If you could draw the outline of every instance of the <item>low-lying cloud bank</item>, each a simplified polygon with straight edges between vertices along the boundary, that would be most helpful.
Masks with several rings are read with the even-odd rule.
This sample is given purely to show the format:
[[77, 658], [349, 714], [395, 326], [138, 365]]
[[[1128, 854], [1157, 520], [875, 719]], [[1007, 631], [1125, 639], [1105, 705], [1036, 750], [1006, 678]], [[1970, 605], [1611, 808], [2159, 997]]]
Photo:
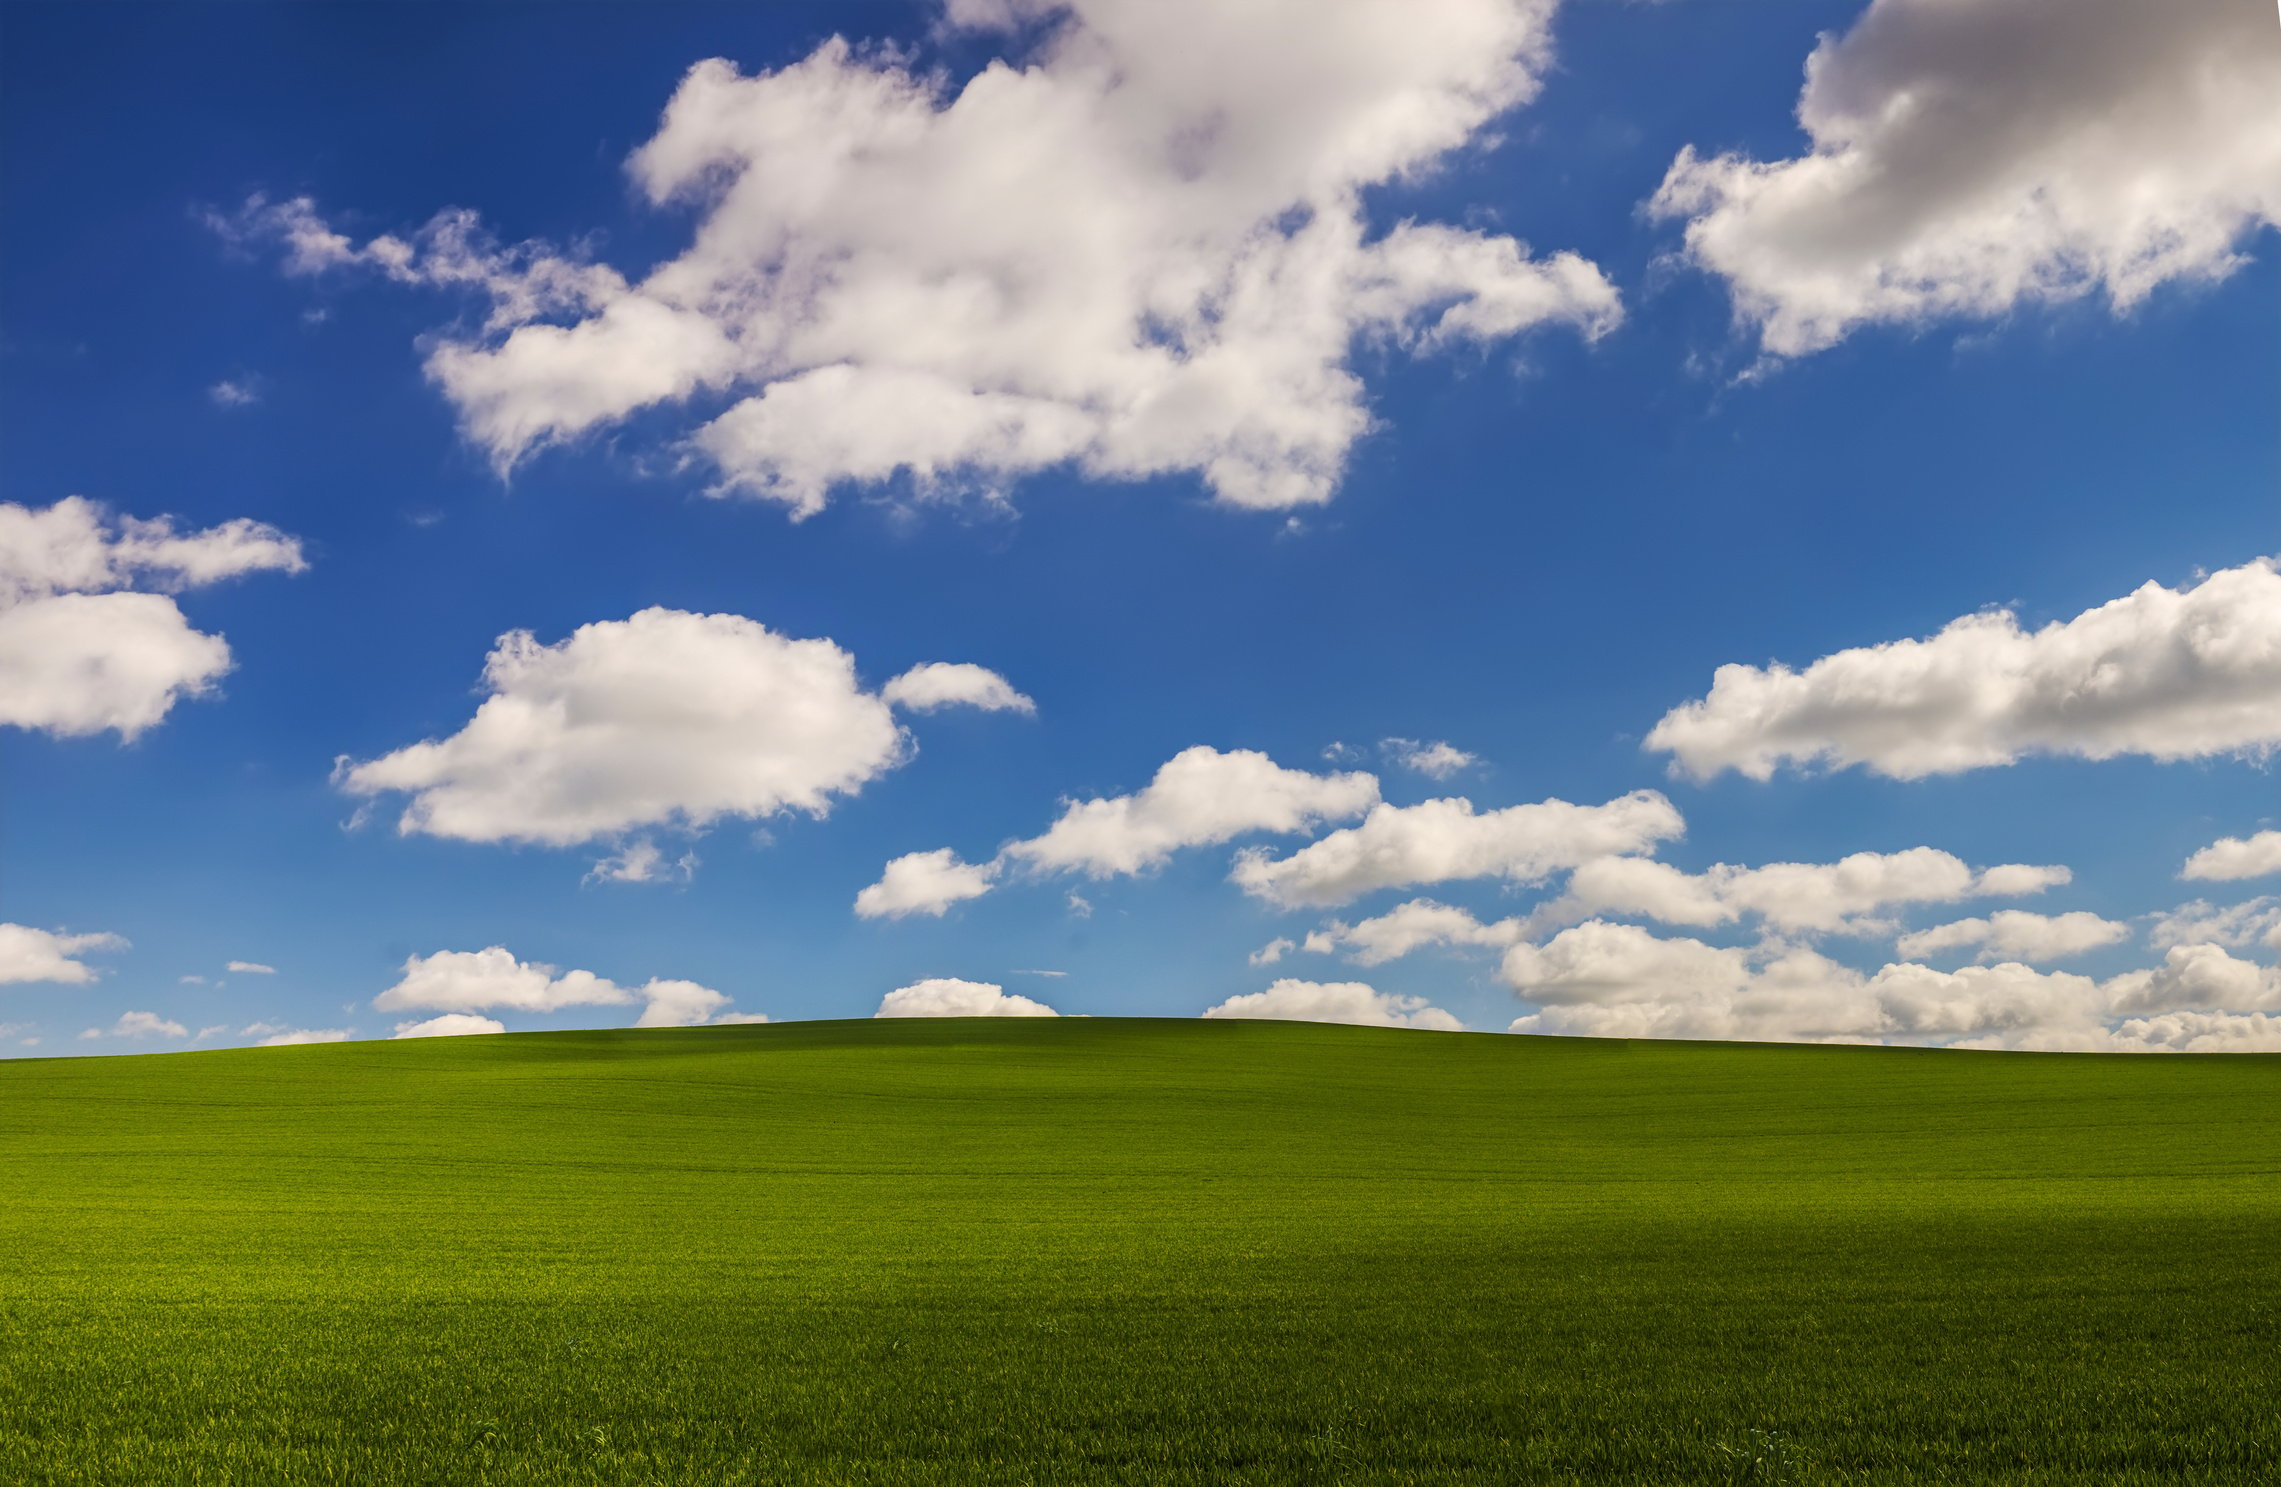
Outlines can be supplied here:
[[501, 946], [470, 952], [443, 951], [407, 959], [401, 979], [374, 999], [373, 1009], [386, 1012], [424, 1011], [471, 1016], [471, 1021], [454, 1022], [449, 1017], [398, 1025], [399, 1036], [414, 1027], [428, 1027], [437, 1033], [505, 1030], [474, 1014], [497, 1010], [548, 1013], [571, 1007], [643, 1005], [635, 1027], [666, 1027], [762, 1020], [729, 1010], [730, 998], [717, 991], [687, 980], [655, 979], [632, 989], [580, 969], [558, 973], [553, 966], [519, 960]]

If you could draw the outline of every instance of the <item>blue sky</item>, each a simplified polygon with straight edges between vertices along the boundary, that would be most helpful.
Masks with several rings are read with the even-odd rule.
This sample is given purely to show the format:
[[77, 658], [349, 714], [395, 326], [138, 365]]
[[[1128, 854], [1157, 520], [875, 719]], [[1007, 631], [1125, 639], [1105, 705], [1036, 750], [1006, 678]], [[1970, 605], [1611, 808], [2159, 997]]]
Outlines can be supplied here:
[[[258, 533], [227, 577], [120, 556], [106, 579], [57, 579], [18, 549], [0, 888], [0, 1053], [140, 1052], [479, 1017], [516, 1030], [717, 1015], [867, 1017], [900, 987], [912, 1009], [1005, 1010], [1009, 995], [1088, 1015], [1284, 1014], [1499, 1029], [2098, 1047], [2276, 1047], [2281, 616], [2268, 559], [2276, 550], [2281, 34], [2210, 4], [2148, 46], [2124, 6], [2041, 20], [2027, 3], [1415, 5], [1400, 58], [1281, 4], [1133, 9], [1084, 7], [17, 5], [2, 15], [0, 490], [27, 524], [62, 508], [125, 555], [139, 520]], [[521, 630], [576, 676], [574, 706], [610, 713], [606, 784], [591, 753], [455, 755], [494, 840], [398, 829], [413, 792], [357, 789], [348, 769], [469, 726], [499, 637]], [[56, 724], [57, 656], [71, 595], [162, 595], [230, 652], [226, 676], [174, 688], [149, 727]], [[995, 860], [1079, 802], [1128, 798], [1195, 746], [1266, 757], [1158, 821]], [[803, 701], [909, 738], [878, 757], [776, 738], [778, 642], [757, 629], [851, 655], [856, 680]], [[1684, 830], [1607, 841], [1525, 815], [1468, 848], [1422, 802], [1603, 807], [1654, 790]], [[1724, 667], [1782, 664], [1806, 691], [1780, 718], [1714, 710], [1691, 774], [1647, 737]], [[942, 849], [997, 870], [987, 893], [865, 916], [853, 904], [893, 858]], [[583, 666], [580, 627], [642, 675], [749, 710], [700, 739]], [[1932, 692], [1892, 646], [2001, 607], [2031, 636], [2153, 585], [2167, 594], [2066, 633], [1950, 644]], [[897, 705], [879, 688], [928, 661], [987, 667], [1034, 708]], [[1376, 876], [1274, 891], [1230, 881], [1242, 851], [1280, 864], [1315, 841], [1378, 851]], [[822, 815], [749, 788], [727, 807], [669, 766], [752, 778], [784, 751], [842, 781]], [[623, 622], [646, 610], [742, 618], [714, 664], [651, 654]], [[661, 205], [632, 165], [679, 88], [693, 103], [670, 144], [700, 156]], [[1421, 898], [1465, 913], [1395, 956], [1358, 927]], [[814, 203], [738, 195], [738, 169], [792, 179], [850, 147]], [[563, 350], [633, 310], [673, 316], [680, 338]], [[694, 870], [596, 881], [594, 864], [645, 843]], [[485, 318], [542, 283], [534, 264], [611, 283]], [[761, 407], [792, 409], [728, 455], [705, 431]], [[1955, 878], [2007, 863], [2068, 870], [2011, 893]], [[997, 77], [1046, 123], [958, 107]], [[479, 223], [460, 259], [422, 225], [456, 207]], [[831, 95], [786, 81], [839, 34]], [[1253, 272], [1284, 286], [1255, 325], [1237, 286]], [[1891, 110], [1913, 88], [1978, 131]], [[1437, 778], [1390, 739], [1469, 755]], [[1359, 838], [1370, 788], [1402, 849]], [[592, 806], [618, 824], [566, 841], [563, 812]], [[1272, 44], [1327, 33], [1314, 75]], [[1849, 690], [1807, 667], [1852, 650]], [[550, 816], [507, 797], [551, 779]]]

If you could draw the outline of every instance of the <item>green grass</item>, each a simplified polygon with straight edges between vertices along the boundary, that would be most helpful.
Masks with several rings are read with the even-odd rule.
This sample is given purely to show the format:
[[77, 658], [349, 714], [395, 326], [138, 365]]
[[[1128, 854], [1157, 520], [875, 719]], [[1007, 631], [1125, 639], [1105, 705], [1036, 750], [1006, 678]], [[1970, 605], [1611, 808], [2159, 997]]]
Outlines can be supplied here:
[[2269, 1483], [2281, 1480], [2281, 1058], [2033, 1056], [1858, 1048], [1599, 1042], [1248, 1023], [1003, 1019], [554, 1034], [0, 1064], [0, 1482], [153, 1483]]

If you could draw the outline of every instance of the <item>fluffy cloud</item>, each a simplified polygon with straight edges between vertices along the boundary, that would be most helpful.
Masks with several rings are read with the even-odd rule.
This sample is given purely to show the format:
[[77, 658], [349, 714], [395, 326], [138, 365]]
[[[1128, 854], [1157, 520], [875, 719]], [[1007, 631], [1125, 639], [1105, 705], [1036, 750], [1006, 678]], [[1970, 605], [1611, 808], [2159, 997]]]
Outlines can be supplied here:
[[2281, 873], [2281, 831], [2264, 830], [2248, 838], [2223, 838], [2193, 853], [2186, 862], [2180, 876], [2190, 880], [2229, 881]]
[[1321, 983], [1287, 978], [1276, 980], [1266, 991], [1233, 996], [1200, 1014], [1207, 1018], [1288, 1020], [1462, 1031], [1462, 1023], [1446, 1011], [1428, 1004], [1424, 998], [1381, 993], [1363, 982]]
[[[241, 518], [204, 531], [178, 533], [170, 518], [114, 520], [98, 505], [75, 495], [42, 510], [0, 502], [0, 723], [71, 738], [112, 730], [130, 740], [162, 720], [180, 698], [207, 693], [231, 665], [225, 640], [193, 629], [169, 593], [259, 571], [301, 572], [306, 566], [297, 541], [265, 525]], [[137, 584], [168, 592], [129, 592]]]
[[147, 1011], [127, 1011], [121, 1015], [113, 1026], [107, 1029], [90, 1027], [79, 1035], [84, 1041], [110, 1037], [136, 1039], [159, 1037], [176, 1040], [190, 1038], [190, 1030], [183, 1024]]
[[450, 1013], [423, 1020], [396, 1023], [392, 1038], [399, 1039], [498, 1034], [506, 1031], [503, 1023], [493, 1019], [465, 1013]]
[[11, 923], [0, 923], [0, 984], [46, 982], [81, 986], [93, 982], [101, 972], [76, 958], [91, 952], [108, 952], [128, 949], [128, 942], [115, 934], [96, 933], [73, 935]]
[[2000, 910], [1987, 917], [1958, 920], [1899, 937], [1895, 947], [1902, 956], [1914, 958], [1955, 948], [1979, 946], [1979, 959], [2036, 962], [2067, 958], [2120, 942], [2129, 936], [2129, 927], [2080, 910], [2051, 916], [2016, 910]]
[[569, 845], [659, 824], [696, 830], [724, 816], [755, 818], [795, 809], [822, 816], [832, 803], [909, 758], [911, 745], [881, 697], [862, 690], [851, 655], [827, 639], [788, 639], [745, 617], [651, 608], [622, 621], [593, 622], [551, 647], [520, 631], [503, 636], [485, 664], [488, 697], [461, 731], [362, 763], [342, 762], [336, 781], [351, 794], [408, 793], [399, 829], [481, 842], [524, 841]]
[[1685, 826], [1678, 812], [1656, 791], [1639, 791], [1598, 806], [1580, 806], [1556, 799], [1477, 814], [1471, 802], [1462, 798], [1433, 799], [1408, 808], [1377, 804], [1359, 826], [1338, 830], [1278, 861], [1257, 850], [1242, 855], [1232, 876], [1245, 891], [1280, 906], [1336, 905], [1382, 888], [1493, 876], [1524, 885], [1596, 857], [1641, 851], [1681, 834]]
[[966, 864], [948, 849], [909, 854], [891, 861], [881, 879], [858, 894], [857, 912], [868, 917], [942, 912], [949, 904], [984, 894], [1010, 867], [1035, 872], [1080, 872], [1099, 879], [1157, 869], [1177, 850], [1222, 843], [1251, 832], [1291, 833], [1360, 813], [1378, 799], [1378, 782], [1368, 773], [1315, 774], [1283, 768], [1263, 753], [1245, 750], [1222, 752], [1201, 744], [1182, 751], [1160, 767], [1150, 784], [1137, 794], [1068, 802], [1059, 818], [1040, 836], [1007, 844], [990, 864]]
[[1444, 741], [1429, 743], [1403, 738], [1389, 738], [1382, 742], [1381, 749], [1395, 765], [1437, 780], [1445, 780], [1479, 763], [1479, 757]]
[[950, 848], [906, 854], [888, 862], [879, 881], [861, 890], [855, 901], [855, 913], [865, 918], [898, 917], [921, 913], [939, 917], [953, 904], [984, 895], [992, 888], [997, 870], [994, 864], [967, 864]]
[[493, 946], [476, 952], [444, 952], [407, 958], [401, 979], [374, 999], [375, 1010], [477, 1013], [500, 1008], [529, 1012], [551, 1012], [572, 1006], [645, 1004], [637, 1027], [685, 1026], [713, 1021], [730, 1000], [715, 990], [684, 980], [654, 979], [638, 988], [627, 988], [581, 969], [559, 973], [550, 965], [521, 962], [503, 947]]
[[666, 881], [688, 882], [693, 876], [700, 861], [692, 850], [670, 860], [656, 842], [647, 838], [635, 838], [618, 850], [596, 861], [585, 877], [584, 882], [648, 883]]
[[887, 993], [873, 1017], [877, 1018], [938, 1017], [1052, 1017], [1060, 1015], [1052, 1007], [1023, 996], [1005, 993], [999, 985], [952, 978], [928, 978]]
[[946, 706], [970, 706], [985, 711], [1012, 711], [1034, 715], [1036, 708], [1033, 700], [1015, 690], [1005, 678], [986, 668], [969, 663], [925, 663], [896, 676], [882, 687], [880, 697], [889, 705], [919, 712], [930, 712]]
[[290, 1029], [274, 1033], [262, 1038], [258, 1046], [267, 1047], [294, 1046], [343, 1042], [351, 1037], [353, 1029], [334, 1028], [330, 1029]]
[[2237, 1017], [2281, 1007], [2281, 973], [2230, 956], [2214, 944], [2175, 948], [2160, 966], [2099, 980], [2010, 962], [1941, 971], [1913, 962], [1893, 963], [1868, 976], [1797, 946], [1770, 939], [1752, 947], [1719, 947], [1689, 938], [1662, 938], [1636, 926], [1591, 921], [1563, 931], [1542, 945], [1522, 943], [1507, 951], [1500, 974], [1522, 998], [1538, 1008], [1513, 1022], [1513, 1031], [1601, 1036], [1952, 1043], [1962, 1046], [2124, 1051], [2189, 1045], [2205, 1032], [2213, 1036], [2200, 1047], [2222, 1046], [2221, 1023], [2173, 1022], [2167, 1034], [2150, 1022], [2189, 1013]]
[[1383, 914], [1352, 924], [1334, 920], [1307, 937], [1304, 948], [1313, 953], [1329, 953], [1343, 946], [1357, 964], [1376, 966], [1430, 946], [1466, 946], [1499, 948], [1515, 944], [1528, 928], [1523, 920], [1514, 917], [1485, 925], [1466, 910], [1422, 898], [1410, 900]]
[[2281, 1018], [2266, 1013], [2182, 1012], [2151, 1018], [2125, 1020], [2108, 1034], [2108, 1043], [2115, 1051], [2254, 1053], [2281, 1053]]
[[948, 24], [1035, 48], [1026, 63], [993, 62], [955, 91], [890, 54], [829, 40], [802, 63], [748, 77], [721, 59], [692, 67], [628, 169], [650, 202], [697, 210], [693, 245], [637, 281], [542, 247], [487, 247], [464, 214], [445, 214], [416, 237], [353, 245], [302, 202], [253, 204], [221, 229], [282, 243], [292, 272], [363, 264], [401, 281], [468, 286], [491, 296], [483, 333], [437, 339], [426, 369], [498, 465], [658, 404], [725, 395], [733, 404], [690, 436], [719, 472], [718, 492], [746, 492], [810, 514], [841, 484], [888, 480], [997, 487], [1053, 465], [1109, 480], [1193, 472], [1230, 505], [1277, 509], [1327, 500], [1370, 416], [1348, 354], [1364, 340], [1417, 355], [1499, 341], [1548, 322], [1597, 336], [1620, 319], [1618, 296], [1595, 267], [1569, 253], [1538, 260], [1512, 238], [1412, 221], [1372, 237], [1361, 202], [1366, 188], [1425, 172], [1535, 93], [1550, 56], [1551, 0], [1438, 0], [1325, 8], [1295, 0], [953, 0]]
[[2138, 0], [1877, 0], [1844, 36], [1825, 36], [1809, 60], [1797, 118], [1812, 144], [1808, 154], [1772, 163], [1682, 151], [1650, 205], [1658, 215], [1686, 217], [1686, 257], [1730, 283], [1739, 320], [1756, 327], [1765, 354], [1790, 357], [1825, 348], [1862, 323], [1921, 325], [1942, 317], [1994, 318], [2023, 303], [2064, 300], [2101, 290], [2119, 314], [2168, 281], [2219, 279], [2239, 265], [2244, 237], [2281, 219], [2281, 57], [2265, 7], [2227, 2], [2149, 7]]
[[226, 968], [230, 973], [270, 975], [276, 974], [275, 968], [265, 964], [241, 960], [232, 960], [227, 963]]
[[2153, 914], [2148, 940], [2156, 948], [2206, 943], [2238, 948], [2258, 943], [2281, 951], [2281, 897], [2264, 896], [2223, 908], [2198, 899], [2169, 912]]
[[1541, 911], [1540, 922], [1555, 923], [1607, 913], [1638, 916], [1693, 926], [1726, 925], [1745, 913], [1760, 915], [1769, 926], [1788, 932], [1881, 933], [1891, 927], [1873, 915], [1888, 906], [2036, 892], [2071, 880], [2066, 867], [2006, 863], [1977, 873], [1951, 854], [1925, 846], [1894, 853], [1857, 852], [1830, 864], [1778, 863], [1751, 868], [1718, 863], [1697, 876], [1646, 858], [1602, 858], [1577, 867], [1564, 900]]
[[1957, 618], [1934, 637], [1839, 651], [1798, 672], [1782, 665], [1719, 667], [1709, 696], [1672, 710], [1648, 734], [1646, 747], [1674, 754], [1674, 770], [1704, 780], [1730, 768], [1764, 781], [1781, 765], [1863, 766], [1902, 780], [2007, 764], [2034, 753], [2100, 759], [2136, 753], [2167, 761], [2225, 755], [2264, 757], [2281, 741], [2281, 570], [2261, 559], [2175, 591], [2150, 582], [2132, 594], [2029, 634], [2008, 610]]

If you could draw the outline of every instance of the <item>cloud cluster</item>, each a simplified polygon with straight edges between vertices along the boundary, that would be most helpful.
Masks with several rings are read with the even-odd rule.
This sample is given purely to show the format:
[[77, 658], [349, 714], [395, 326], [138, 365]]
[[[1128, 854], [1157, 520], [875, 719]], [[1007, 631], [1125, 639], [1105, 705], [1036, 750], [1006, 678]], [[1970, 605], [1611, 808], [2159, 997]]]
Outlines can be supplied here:
[[[544, 1013], [579, 1006], [644, 1004], [635, 1027], [670, 1027], [755, 1019], [725, 1012], [730, 998], [714, 990], [686, 980], [654, 979], [637, 988], [628, 988], [583, 970], [560, 972], [548, 965], [522, 962], [501, 946], [470, 952], [445, 951], [407, 958], [400, 980], [373, 1000], [375, 1010], [476, 1014], [499, 1009]], [[411, 1027], [434, 1025], [439, 1032], [503, 1031], [503, 1027], [432, 1019], [426, 1024], [398, 1024], [397, 1033], [408, 1036]]]
[[1912, 962], [1892, 963], [1867, 976], [1794, 944], [1772, 939], [1750, 947], [1718, 947], [1690, 938], [1662, 938], [1641, 927], [1595, 920], [1564, 930], [1543, 945], [1519, 944], [1505, 952], [1500, 976], [1536, 1009], [1513, 1022], [1513, 1032], [1677, 1038], [1871, 1041], [2076, 1050], [2208, 1049], [2250, 1046], [2281, 1047], [2267, 1014], [2281, 1005], [2281, 972], [2232, 957], [2214, 944], [2173, 948], [2160, 966], [2100, 980], [2008, 962], [1943, 971]]
[[11, 923], [0, 923], [0, 985], [22, 983], [55, 983], [80, 986], [93, 982], [101, 972], [77, 957], [93, 952], [108, 952], [128, 949], [128, 942], [117, 935], [104, 933], [70, 934]]
[[2168, 281], [2219, 279], [2239, 265], [2246, 236], [2281, 219], [2281, 60], [2269, 7], [2218, 0], [2151, 6], [2136, 0], [1876, 0], [1845, 35], [1825, 37], [1809, 60], [1797, 116], [1812, 148], [1794, 159], [1769, 162], [1683, 150], [1650, 205], [1657, 215], [1686, 218], [1686, 258], [1729, 282], [1739, 320], [1756, 328], [1764, 354], [1784, 358], [1823, 349], [1864, 323], [1918, 326], [1943, 317], [1995, 318], [2020, 305], [2102, 292], [2119, 314]]
[[[623, 620], [587, 624], [552, 646], [521, 630], [502, 637], [484, 667], [488, 697], [461, 731], [357, 764], [343, 760], [335, 779], [355, 795], [409, 794], [398, 829], [479, 842], [522, 841], [564, 845], [615, 837], [646, 826], [698, 830], [725, 816], [757, 818], [795, 810], [817, 815], [909, 757], [912, 745], [883, 698], [861, 687], [852, 656], [828, 639], [788, 639], [745, 617], [650, 608]], [[598, 877], [646, 881], [668, 873], [660, 854], [636, 844], [596, 867]], [[956, 671], [967, 696], [934, 691], [932, 705], [974, 701], [977, 678], [1011, 695], [1003, 679], [976, 666]]]
[[189, 1029], [183, 1024], [148, 1011], [130, 1010], [122, 1014], [110, 1028], [89, 1027], [78, 1036], [83, 1040], [97, 1040], [107, 1037], [127, 1039], [163, 1038], [173, 1040], [188, 1039], [191, 1035]]
[[2223, 838], [2191, 854], [2180, 875], [2188, 880], [2231, 881], [2281, 873], [2281, 831], [2265, 829], [2247, 838]]
[[1449, 1012], [1429, 1004], [1424, 998], [1383, 993], [1361, 982], [1323, 983], [1287, 978], [1275, 981], [1263, 992], [1235, 995], [1201, 1013], [1204, 1018], [1288, 1020], [1455, 1031], [1463, 1030], [1463, 1024]]
[[2157, 949], [2204, 943], [2240, 948], [2258, 944], [2281, 952], [2281, 897], [2265, 896], [2222, 908], [2198, 899], [2173, 910], [2153, 915], [2147, 941]]
[[1316, 774], [1280, 767], [1264, 753], [1195, 746], [1182, 751], [1160, 767], [1147, 787], [1131, 795], [1067, 802], [1060, 817], [1040, 836], [1008, 843], [990, 863], [966, 864], [950, 848], [907, 854], [888, 863], [880, 880], [859, 893], [855, 910], [864, 917], [941, 914], [952, 904], [986, 894], [1007, 870], [1080, 873], [1097, 879], [1136, 874], [1160, 867], [1179, 849], [1220, 844], [1251, 832], [1293, 833], [1361, 813], [1378, 799], [1378, 781], [1366, 772]]
[[95, 502], [73, 495], [42, 510], [0, 502], [0, 723], [70, 738], [112, 730], [128, 741], [161, 721], [180, 698], [207, 693], [232, 664], [225, 640], [193, 629], [170, 594], [258, 571], [301, 572], [306, 566], [298, 541], [264, 524], [241, 518], [204, 531], [180, 532], [169, 518], [114, 518]]
[[504, 1024], [494, 1019], [466, 1013], [447, 1013], [429, 1019], [398, 1022], [391, 1035], [393, 1039], [405, 1039], [502, 1034], [506, 1031]]
[[1409, 807], [1376, 804], [1360, 825], [1335, 831], [1280, 860], [1255, 849], [1241, 856], [1231, 877], [1248, 893], [1281, 907], [1326, 906], [1348, 902], [1375, 890], [1467, 878], [1498, 877], [1519, 885], [1538, 882], [1555, 872], [1599, 857], [1645, 851], [1684, 832], [1682, 817], [1660, 793], [1644, 789], [1597, 806], [1582, 806], [1556, 799], [1481, 813], [1465, 798], [1434, 799]]
[[946, 1017], [1058, 1017], [1056, 1009], [1028, 997], [1006, 993], [1000, 985], [953, 978], [927, 978], [885, 994], [874, 1018]]
[[1797, 672], [1784, 665], [1721, 665], [1708, 695], [1670, 711], [1647, 736], [1646, 747], [1674, 755], [1674, 770], [1700, 780], [1730, 769], [1763, 781], [1781, 766], [1864, 767], [1903, 780], [2009, 764], [2034, 753], [2104, 759], [2130, 754], [2173, 760], [2222, 756], [2265, 757], [2281, 742], [2281, 569], [2261, 559], [2175, 591], [2150, 581], [2134, 593], [2030, 633], [2005, 609], [1955, 619], [1935, 636], [1838, 651]]
[[1595, 266], [1567, 252], [1539, 260], [1513, 238], [1411, 220], [1373, 237], [1361, 199], [1368, 188], [1428, 170], [1534, 94], [1549, 62], [1551, 0], [1419, 0], [1407, 6], [1320, 6], [1294, 0], [952, 0], [945, 23], [1029, 50], [1023, 62], [995, 61], [954, 90], [887, 53], [832, 39], [800, 63], [747, 77], [722, 59], [692, 67], [628, 169], [649, 201], [696, 211], [692, 245], [638, 281], [540, 246], [488, 246], [465, 213], [448, 213], [417, 235], [354, 245], [302, 202], [254, 202], [221, 230], [280, 243], [293, 273], [363, 264], [400, 281], [470, 287], [491, 299], [482, 332], [435, 339], [426, 370], [499, 466], [661, 403], [729, 403], [688, 437], [733, 490], [813, 513], [837, 486], [909, 475], [921, 485], [1004, 486], [1033, 471], [1068, 465], [1097, 480], [1194, 473], [1230, 505], [1280, 509], [1327, 500], [1370, 416], [1348, 356], [1362, 340], [1418, 355], [1499, 341], [1548, 323], [1597, 337], [1621, 318], [1617, 294]]

